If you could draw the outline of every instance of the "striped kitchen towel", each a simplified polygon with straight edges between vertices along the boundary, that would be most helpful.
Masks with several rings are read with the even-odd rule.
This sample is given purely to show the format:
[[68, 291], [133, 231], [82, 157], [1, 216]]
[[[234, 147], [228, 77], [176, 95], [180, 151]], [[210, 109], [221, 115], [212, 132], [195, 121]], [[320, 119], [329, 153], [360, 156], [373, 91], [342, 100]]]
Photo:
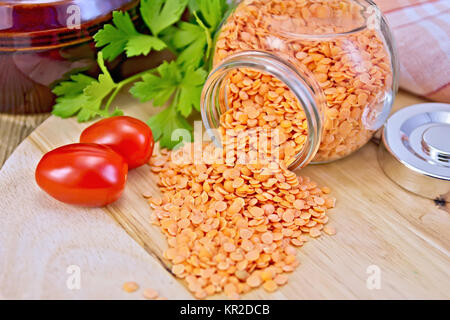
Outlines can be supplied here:
[[400, 68], [400, 86], [406, 90], [433, 100], [450, 103], [450, 0], [374, 0], [384, 13], [393, 31], [399, 53]]

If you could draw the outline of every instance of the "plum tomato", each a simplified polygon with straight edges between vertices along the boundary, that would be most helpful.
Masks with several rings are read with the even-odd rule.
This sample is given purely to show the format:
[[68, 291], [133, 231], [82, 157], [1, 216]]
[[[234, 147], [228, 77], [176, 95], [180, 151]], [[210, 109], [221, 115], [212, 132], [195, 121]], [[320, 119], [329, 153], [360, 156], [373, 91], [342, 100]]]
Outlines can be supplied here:
[[107, 146], [91, 144], [71, 144], [54, 150], [46, 154], [39, 163], [36, 170], [35, 177], [36, 181], [40, 188], [51, 196], [60, 201], [65, 203], [89, 207], [101, 207], [114, 202], [119, 199], [123, 192], [125, 187], [128, 173], [128, 166], [123, 157]]
[[146, 123], [134, 118], [126, 116], [118, 116], [102, 120], [92, 125], [83, 131], [80, 138], [80, 143], [95, 143], [109, 146], [118, 153], [122, 155], [128, 164], [130, 170], [141, 166], [149, 162], [153, 152], [154, 144], [153, 134], [150, 128]]

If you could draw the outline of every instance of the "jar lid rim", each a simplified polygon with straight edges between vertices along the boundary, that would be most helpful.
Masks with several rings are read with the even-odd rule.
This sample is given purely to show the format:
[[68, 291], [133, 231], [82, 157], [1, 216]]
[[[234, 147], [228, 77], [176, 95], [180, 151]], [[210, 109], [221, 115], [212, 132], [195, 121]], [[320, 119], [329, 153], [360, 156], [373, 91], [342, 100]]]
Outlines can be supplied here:
[[[111, 13], [115, 10], [130, 10], [138, 6], [139, 0], [115, 0], [111, 1], [97, 0], [32, 0], [10, 1], [0, 0], [0, 51], [10, 51], [31, 49], [35, 50], [44, 47], [57, 47], [89, 41], [96, 32], [100, 29], [102, 24], [111, 19]], [[79, 14], [78, 25], [70, 25], [69, 17], [74, 14]], [[41, 20], [37, 23], [31, 18], [38, 14]], [[136, 20], [137, 15], [131, 17]]]

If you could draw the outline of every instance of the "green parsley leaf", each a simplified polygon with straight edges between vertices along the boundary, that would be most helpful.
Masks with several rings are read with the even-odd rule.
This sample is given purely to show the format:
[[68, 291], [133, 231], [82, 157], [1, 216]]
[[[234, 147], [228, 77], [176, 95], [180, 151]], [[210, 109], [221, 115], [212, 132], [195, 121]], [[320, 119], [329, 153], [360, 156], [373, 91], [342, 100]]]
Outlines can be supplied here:
[[98, 64], [102, 72], [99, 76], [97, 80], [91, 77], [81, 74], [71, 76], [70, 81], [66, 81], [59, 84], [53, 91], [57, 96], [56, 103], [53, 109], [53, 114], [60, 117], [65, 118], [71, 117], [77, 115], [78, 121], [81, 122], [89, 121], [97, 116], [102, 116], [107, 117], [117, 115], [122, 113], [120, 110], [116, 110], [111, 114], [106, 110], [101, 109], [103, 101], [117, 86], [106, 67], [104, 62], [102, 53], [100, 51], [98, 58]]
[[207, 72], [201, 68], [198, 69], [190, 68], [185, 71], [181, 70], [177, 61], [173, 61], [169, 63], [165, 62], [156, 69], [157, 74], [147, 74], [142, 77], [142, 81], [137, 83], [131, 88], [130, 92], [142, 102], [153, 100], [153, 106], [165, 106], [172, 98], [177, 100], [176, 109], [182, 116], [187, 117], [192, 113], [193, 109], [200, 110], [200, 99], [202, 88], [207, 76]]
[[180, 65], [192, 67], [197, 68], [201, 63], [204, 58], [205, 54], [205, 48], [207, 44], [207, 40], [205, 32], [203, 28], [197, 25], [189, 23], [183, 22], [179, 22], [179, 29], [174, 33], [173, 38], [173, 44], [175, 48], [183, 50], [178, 58], [178, 62]]
[[222, 21], [225, 13], [228, 9], [227, 0], [196, 0], [198, 11], [200, 11], [202, 16], [211, 29], [216, 29]]
[[101, 51], [98, 56], [98, 64], [102, 72], [99, 76], [97, 81], [94, 81], [90, 84], [84, 89], [84, 93], [88, 98], [89, 101], [94, 101], [103, 100], [116, 86], [116, 85], [104, 63], [103, 56]]
[[98, 64], [102, 72], [97, 79], [90, 84], [84, 89], [84, 94], [87, 98], [86, 103], [82, 107], [81, 111], [78, 115], [78, 121], [81, 122], [89, 121], [99, 115], [105, 116], [109, 116], [107, 110], [101, 110], [102, 102], [117, 86], [105, 65], [102, 52], [98, 53]]
[[191, 13], [195, 12], [199, 10], [199, 7], [197, 2], [199, 1], [197, 0], [188, 0], [188, 6], [189, 10]]
[[137, 98], [142, 102], [153, 100], [154, 106], [163, 106], [170, 100], [177, 88], [178, 83], [181, 81], [181, 74], [178, 65], [174, 62], [165, 62], [156, 69], [157, 74], [159, 75], [151, 74], [144, 75], [141, 82], [137, 82], [130, 90], [133, 96]]
[[58, 96], [75, 96], [83, 93], [84, 89], [94, 81], [96, 80], [89, 76], [82, 74], [75, 74], [70, 77], [70, 80], [59, 83], [53, 90], [53, 93]]
[[155, 37], [147, 35], [141, 35], [132, 37], [127, 43], [125, 48], [127, 56], [128, 57], [143, 55], [147, 55], [153, 50], [160, 51], [167, 47], [165, 43], [161, 40]]
[[103, 29], [98, 32], [94, 37], [96, 43], [96, 47], [103, 47], [102, 52], [105, 59], [111, 61], [118, 57], [122, 52], [126, 51], [128, 57], [138, 56], [143, 54], [148, 55], [151, 50], [155, 50], [159, 51], [167, 47], [165, 43], [156, 37], [139, 33], [134, 26], [132, 20], [127, 12], [114, 11], [113, 14], [113, 21], [114, 25], [110, 24], [105, 25]]
[[53, 93], [57, 96], [55, 105], [53, 108], [53, 114], [62, 118], [68, 118], [73, 116], [77, 114], [81, 109], [83, 105], [87, 102], [87, 98], [84, 94], [84, 89], [97, 80], [93, 78], [82, 74], [78, 74], [70, 77], [70, 80], [62, 82], [53, 89]]
[[194, 107], [198, 112], [200, 109], [200, 102], [202, 90], [207, 76], [207, 72], [203, 69], [191, 70], [193, 69], [188, 69], [185, 76], [182, 81], [180, 85], [180, 93], [179, 100], [177, 105], [177, 109], [183, 116], [187, 118], [192, 112]]
[[81, 94], [70, 96], [57, 98], [56, 103], [53, 108], [52, 114], [59, 117], [64, 118], [68, 118], [72, 117], [78, 113], [81, 109], [83, 105], [87, 102], [87, 97], [81, 93]]
[[102, 114], [100, 109], [101, 105], [96, 101], [86, 101], [86, 102], [81, 108], [77, 116], [77, 120], [81, 123], [89, 121]]
[[142, 18], [151, 31], [154, 36], [158, 36], [160, 32], [179, 21], [182, 15], [186, 8], [188, 0], [142, 0], [140, 9]]
[[113, 21], [114, 25], [110, 24], [105, 25], [103, 29], [97, 32], [97, 33], [94, 37], [96, 43], [96, 47], [103, 47], [102, 52], [105, 58], [110, 61], [114, 60], [118, 56], [124, 51], [128, 42], [130, 38], [139, 34], [136, 30], [130, 17], [127, 12], [122, 12], [114, 11], [113, 14]]
[[187, 46], [196, 41], [202, 40], [206, 43], [205, 35], [204, 31], [200, 26], [190, 23], [184, 22], [180, 22], [178, 25], [179, 29], [174, 32], [173, 37], [173, 42], [174, 46], [178, 49], [187, 47]]
[[[152, 130], [154, 137], [155, 141], [159, 141], [161, 149], [162, 148], [172, 149], [179, 145], [182, 142], [192, 142], [192, 127], [186, 119], [181, 116], [176, 110], [175, 106], [177, 98], [172, 105], [156, 115], [150, 118], [147, 123]], [[189, 138], [188, 141], [182, 141], [183, 138], [173, 139], [173, 134], [180, 129], [185, 131], [182, 136], [186, 136], [186, 138]]]

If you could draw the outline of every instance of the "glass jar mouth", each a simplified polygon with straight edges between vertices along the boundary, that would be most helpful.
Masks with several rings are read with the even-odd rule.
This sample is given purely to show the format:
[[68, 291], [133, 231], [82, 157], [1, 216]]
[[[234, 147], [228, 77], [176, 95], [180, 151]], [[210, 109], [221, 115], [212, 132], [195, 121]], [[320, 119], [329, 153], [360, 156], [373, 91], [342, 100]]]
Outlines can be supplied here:
[[295, 156], [295, 160], [289, 167], [291, 170], [304, 167], [312, 161], [318, 150], [321, 142], [323, 131], [324, 116], [316, 98], [324, 93], [318, 92], [316, 87], [306, 75], [301, 73], [299, 68], [284, 60], [270, 53], [254, 50], [256, 51], [243, 51], [232, 55], [225, 59], [210, 73], [203, 90], [201, 100], [201, 112], [203, 123], [211, 139], [218, 147], [222, 147], [221, 140], [216, 129], [219, 128], [219, 121], [221, 114], [230, 109], [226, 101], [221, 95], [221, 88], [228, 75], [233, 71], [244, 68], [254, 70], [268, 74], [274, 77], [285, 84], [292, 92], [302, 108], [306, 117], [308, 136], [302, 148]]

